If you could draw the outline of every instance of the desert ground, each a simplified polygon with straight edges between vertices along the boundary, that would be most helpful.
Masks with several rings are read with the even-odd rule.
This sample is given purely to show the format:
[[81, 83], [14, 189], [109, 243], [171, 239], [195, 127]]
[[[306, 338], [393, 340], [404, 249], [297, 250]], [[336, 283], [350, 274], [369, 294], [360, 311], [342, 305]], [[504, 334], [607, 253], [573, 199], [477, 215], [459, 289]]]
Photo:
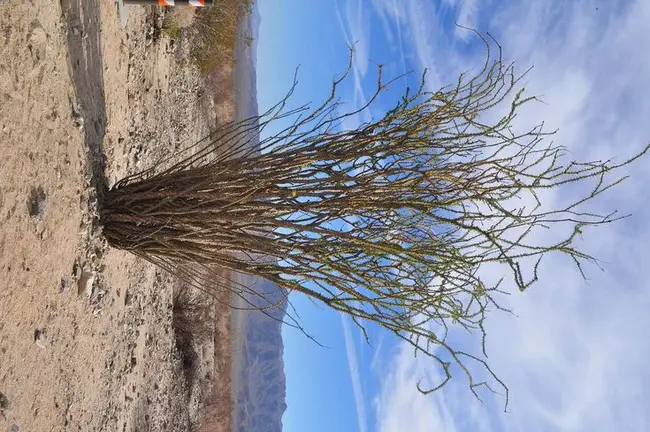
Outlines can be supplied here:
[[230, 64], [216, 66], [209, 81], [202, 78], [190, 60], [189, 39], [164, 31], [171, 12], [178, 27], [190, 26], [191, 14], [141, 6], [130, 6], [127, 20], [121, 20], [115, 0], [11, 1], [0, 2], [0, 431], [166, 431], [209, 430], [230, 430], [231, 416], [230, 315], [227, 307], [216, 305], [209, 309], [215, 318], [210, 337], [190, 342], [191, 359], [178, 341], [178, 330], [173, 326], [179, 284], [169, 275], [127, 253], [107, 247], [97, 221], [97, 184], [110, 184], [197, 140], [234, 115]]

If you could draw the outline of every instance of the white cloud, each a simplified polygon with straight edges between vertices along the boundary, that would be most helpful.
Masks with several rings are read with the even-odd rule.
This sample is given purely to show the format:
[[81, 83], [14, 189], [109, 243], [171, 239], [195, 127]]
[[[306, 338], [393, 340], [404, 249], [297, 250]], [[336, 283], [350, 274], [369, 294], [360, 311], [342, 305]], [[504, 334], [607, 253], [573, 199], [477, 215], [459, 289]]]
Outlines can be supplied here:
[[[570, 263], [555, 255], [544, 263], [545, 279], [524, 294], [514, 293], [508, 300], [518, 317], [495, 313], [488, 322], [490, 363], [511, 389], [511, 405], [508, 414], [499, 413], [499, 405], [489, 401], [483, 406], [473, 399], [461, 381], [428, 398], [419, 394], [414, 385], [422, 378], [431, 379], [437, 376], [430, 363], [415, 359], [401, 346], [388, 363], [382, 389], [376, 400], [377, 429], [381, 431], [608, 431], [644, 431], [650, 423], [650, 412], [645, 408], [650, 397], [650, 338], [646, 335], [650, 324], [650, 280], [644, 271], [650, 261], [650, 206], [648, 159], [633, 166], [631, 178], [614, 192], [603, 196], [599, 205], [602, 210], [618, 208], [635, 213], [634, 218], [588, 231], [581, 246], [603, 260], [606, 273], [592, 267], [588, 269], [589, 283], [584, 283]], [[481, 10], [490, 20], [490, 30], [504, 47], [506, 57], [516, 60], [521, 71], [534, 63], [535, 68], [526, 79], [528, 93], [541, 95], [545, 103], [529, 105], [517, 120], [522, 123], [535, 123], [545, 119], [549, 129], [561, 128], [554, 140], [568, 147], [576, 159], [614, 157], [623, 160], [650, 140], [650, 104], [646, 101], [650, 90], [650, 56], [641, 48], [650, 44], [650, 1], [572, 2], [541, 0], [524, 2], [511, 1], [494, 11]], [[441, 43], [454, 36], [440, 36], [441, 11], [433, 9], [428, 2], [412, 1], [396, 16], [408, 30], [416, 57], [421, 65], [435, 65], [438, 79], [458, 73], [469, 59], [457, 53], [455, 43]], [[567, 197], [557, 193], [547, 196], [559, 202]]]
[[[477, 0], [455, 0], [455, 3], [460, 3], [458, 13], [457, 23], [462, 26], [473, 29], [478, 27], [479, 4]], [[472, 34], [459, 28], [455, 29], [455, 36], [465, 41], [467, 41]]]
[[359, 432], [366, 432], [368, 428], [364, 394], [361, 380], [361, 376], [358, 363], [355, 345], [353, 338], [351, 328], [350, 319], [347, 315], [340, 313], [341, 321], [345, 343], [348, 363], [348, 368], [352, 385], [355, 402], [358, 424], [358, 428]]
[[396, 68], [390, 58], [382, 59], [385, 62], [389, 72], [394, 75], [405, 75], [408, 71], [405, 54], [404, 43], [404, 39], [403, 18], [402, 14], [404, 10], [402, 1], [398, 0], [373, 0], [373, 9], [382, 25], [383, 35], [387, 42], [387, 52], [396, 53], [399, 60], [399, 66]]
[[342, 11], [338, 1], [335, 3], [338, 22], [349, 46], [355, 46], [354, 66], [361, 78], [367, 74], [369, 59], [370, 25], [364, 12], [363, 2], [360, 0], [349, 0], [344, 3]]
[[[416, 66], [417, 72], [427, 68], [428, 73], [427, 90], [437, 90], [448, 77], [444, 74], [457, 69], [464, 70], [468, 67], [463, 58], [459, 56], [455, 47], [460, 44], [465, 45], [464, 40], [470, 33], [463, 29], [454, 27], [453, 36], [444, 32], [445, 25], [453, 27], [456, 20], [460, 24], [473, 28], [477, 26], [478, 4], [475, 0], [445, 0], [439, 3], [430, 1], [418, 0], [373, 0], [373, 8], [388, 33], [388, 42], [394, 45], [399, 40], [399, 54], [403, 72], [408, 70], [406, 65], [407, 61]], [[462, 22], [452, 14], [456, 9], [464, 16]], [[407, 53], [405, 47], [410, 47]], [[430, 36], [435, 33], [435, 37]]]
[[431, 432], [435, 431], [454, 432], [458, 430], [455, 426], [453, 419], [449, 410], [437, 395], [430, 397], [420, 394], [415, 387], [419, 380], [431, 373], [427, 364], [414, 358], [412, 351], [405, 346], [401, 346], [398, 350], [388, 372], [384, 377], [383, 386], [384, 391], [379, 394], [374, 403], [378, 416], [376, 428], [377, 432]]
[[[369, 64], [370, 34], [369, 21], [364, 13], [363, 2], [360, 0], [348, 0], [343, 3], [343, 10], [338, 0], [335, 3], [335, 10], [339, 27], [345, 38], [348, 46], [354, 49], [352, 68], [351, 72], [353, 80], [352, 98], [344, 98], [349, 101], [348, 106], [344, 107], [344, 112], [353, 111], [367, 104], [367, 98], [364, 90], [363, 79], [367, 75]], [[356, 115], [348, 117], [344, 121], [343, 127], [347, 129], [355, 128], [360, 124], [370, 119], [371, 115], [370, 110], [368, 109]]]

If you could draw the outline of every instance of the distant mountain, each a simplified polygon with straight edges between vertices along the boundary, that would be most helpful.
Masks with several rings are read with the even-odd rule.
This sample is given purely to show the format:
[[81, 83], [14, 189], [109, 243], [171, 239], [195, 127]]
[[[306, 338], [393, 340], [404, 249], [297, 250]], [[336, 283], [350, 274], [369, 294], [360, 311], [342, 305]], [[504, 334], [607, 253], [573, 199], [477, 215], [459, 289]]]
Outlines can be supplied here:
[[285, 401], [286, 385], [283, 358], [283, 342], [281, 334], [282, 321], [286, 313], [286, 291], [267, 281], [256, 284], [257, 291], [265, 298], [251, 298], [250, 301], [258, 305], [280, 304], [279, 306], [263, 312], [256, 311], [246, 312], [243, 340], [242, 364], [240, 370], [238, 405], [239, 409], [237, 432], [282, 432], [282, 416], [287, 407]]
[[[262, 312], [244, 312], [242, 352], [234, 419], [236, 423], [233, 430], [239, 432], [282, 432], [282, 416], [287, 407], [285, 402], [286, 386], [283, 358], [283, 342], [281, 332], [282, 321], [286, 313], [286, 291], [267, 281], [243, 275], [241, 282], [253, 288], [262, 296], [248, 299], [261, 307], [278, 303], [278, 307]], [[258, 114], [256, 74], [256, 55], [259, 25], [262, 21], [256, 4], [247, 22], [242, 23], [238, 45], [236, 50], [235, 83], [237, 119], [244, 119]]]

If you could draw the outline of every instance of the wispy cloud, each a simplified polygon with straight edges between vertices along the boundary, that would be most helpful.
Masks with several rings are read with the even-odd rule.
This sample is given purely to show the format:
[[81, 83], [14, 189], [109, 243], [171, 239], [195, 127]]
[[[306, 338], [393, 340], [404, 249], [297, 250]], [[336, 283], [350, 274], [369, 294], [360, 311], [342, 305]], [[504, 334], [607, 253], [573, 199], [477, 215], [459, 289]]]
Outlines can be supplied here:
[[[456, 22], [461, 26], [473, 29], [477, 29], [478, 25], [479, 3], [477, 0], [452, 0], [452, 2], [458, 4], [457, 18]], [[461, 28], [457, 27], [455, 31], [455, 37], [460, 38], [466, 41], [471, 37], [471, 33], [462, 30]]]
[[[363, 80], [368, 71], [369, 65], [370, 36], [369, 21], [365, 15], [362, 0], [349, 0], [342, 2], [342, 6], [338, 0], [335, 3], [335, 10], [340, 30], [343, 34], [349, 47], [354, 49], [352, 68], [351, 72], [353, 80], [353, 89], [351, 98], [346, 97], [345, 100], [349, 101], [349, 107], [345, 108], [346, 111], [353, 111], [361, 107], [366, 105], [368, 100], [364, 89]], [[371, 115], [370, 110], [365, 110], [357, 115], [348, 117], [344, 122], [343, 128], [355, 128], [361, 123], [370, 119]]]
[[387, 52], [396, 53], [398, 57], [399, 64], [399, 68], [391, 68], [393, 62], [389, 59], [386, 59], [389, 70], [397, 74], [405, 75], [409, 70], [407, 64], [404, 43], [404, 34], [402, 14], [404, 9], [402, 0], [373, 0], [373, 5], [372, 10], [377, 16], [382, 26], [383, 35], [387, 43]]
[[365, 400], [355, 345], [352, 334], [350, 319], [347, 315], [341, 314], [341, 321], [345, 344], [348, 363], [348, 368], [352, 385], [355, 402], [358, 424], [358, 428], [359, 432], [367, 432], [368, 428]]
[[[437, 90], [444, 81], [443, 73], [454, 68], [461, 60], [453, 48], [456, 41], [444, 31], [444, 27], [450, 24], [450, 12], [458, 8], [454, 5], [457, 0], [445, 0], [441, 2], [436, 2], [417, 0], [398, 1], [394, 0], [373, 0], [373, 11], [380, 17], [389, 36], [388, 40], [399, 40], [399, 53], [403, 72], [409, 70], [407, 62], [419, 72], [426, 68], [428, 72], [427, 86], [429, 90]], [[451, 17], [451, 24], [453, 27], [455, 18]], [[473, 8], [468, 8], [466, 13], [469, 17], [469, 11]], [[434, 31], [436, 37], [430, 37]]]
[[[581, 247], [603, 260], [604, 273], [593, 267], [588, 270], [589, 281], [585, 283], [570, 264], [555, 255], [544, 263], [545, 279], [524, 294], [515, 293], [506, 300], [518, 316], [495, 313], [488, 322], [490, 364], [511, 389], [510, 413], [500, 413], [501, 405], [489, 399], [484, 407], [472, 398], [462, 381], [430, 397], [421, 396], [414, 387], [420, 379], [433, 380], [440, 375], [428, 362], [415, 358], [401, 346], [386, 366], [386, 379], [375, 404], [378, 430], [443, 431], [643, 431], [650, 422], [650, 414], [645, 406], [650, 398], [650, 372], [645, 364], [650, 356], [650, 340], [645, 329], [650, 328], [650, 281], [644, 271], [650, 259], [650, 229], [644, 221], [650, 220], [649, 172], [641, 168], [647, 161], [633, 166], [632, 177], [612, 194], [604, 195], [597, 210], [622, 209], [635, 213], [633, 218], [586, 232]], [[650, 104], [646, 103], [650, 88], [650, 57], [638, 48], [650, 44], [650, 3], [645, 1], [575, 2], [540, 0], [525, 2], [511, 1], [483, 13], [488, 21], [486, 28], [499, 39], [508, 58], [515, 60], [522, 70], [533, 64], [535, 68], [526, 79], [527, 91], [540, 96], [544, 104], [530, 104], [517, 120], [524, 125], [546, 120], [549, 129], [560, 128], [554, 140], [568, 147], [573, 157], [583, 159], [616, 157], [619, 161], [641, 148], [650, 138]], [[442, 23], [446, 18], [428, 2], [410, 1], [398, 17], [410, 31], [408, 37], [420, 66], [435, 66], [438, 79], [456, 74], [473, 59], [471, 51], [457, 53], [455, 42], [439, 43], [460, 37], [453, 28], [443, 35], [440, 28], [423, 23]], [[457, 21], [477, 19], [469, 1], [455, 7]], [[547, 196], [558, 205], [567, 197], [558, 193]]]
[[362, 0], [348, 0], [343, 3], [342, 8], [339, 2], [335, 2], [337, 17], [340, 29], [347, 41], [348, 45], [355, 47], [355, 51], [354, 66], [361, 77], [365, 76], [368, 70], [369, 56], [370, 32], [369, 24], [370, 22], [365, 15], [363, 4]]

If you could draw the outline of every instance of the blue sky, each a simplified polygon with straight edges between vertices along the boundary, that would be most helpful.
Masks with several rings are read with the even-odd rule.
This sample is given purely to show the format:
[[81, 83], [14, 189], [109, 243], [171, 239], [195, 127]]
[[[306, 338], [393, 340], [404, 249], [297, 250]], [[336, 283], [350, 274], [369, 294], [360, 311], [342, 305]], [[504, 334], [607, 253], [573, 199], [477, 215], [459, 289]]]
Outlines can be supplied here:
[[[380, 331], [372, 331], [372, 346], [366, 345], [357, 329], [345, 317], [316, 307], [304, 298], [292, 297], [307, 327], [327, 348], [320, 348], [295, 331], [284, 331], [288, 410], [284, 417], [284, 431], [382, 431], [641, 431], [650, 429], [650, 369], [646, 365], [650, 356], [650, 281], [642, 271], [650, 260], [650, 193], [647, 187], [650, 177], [647, 159], [631, 168], [632, 177], [612, 194], [604, 195], [598, 204], [604, 209], [621, 208], [635, 217], [586, 234], [581, 246], [601, 259], [605, 273], [592, 266], [585, 283], [570, 264], [554, 257], [544, 263], [542, 281], [524, 294], [516, 293], [504, 300], [518, 315], [493, 314], [488, 323], [490, 364], [511, 389], [511, 406], [503, 414], [501, 398], [487, 399], [483, 406], [471, 397], [462, 378], [435, 395], [421, 396], [414, 387], [419, 380], [434, 380], [439, 374], [432, 366]], [[387, 77], [413, 70], [413, 76], [397, 83], [404, 86], [428, 67], [431, 89], [454, 81], [458, 73], [480, 64], [482, 51], [471, 35], [455, 26], [455, 22], [492, 33], [503, 46], [505, 58], [515, 61], [520, 70], [535, 66], [525, 80], [527, 91], [544, 101], [527, 107], [516, 120], [523, 125], [545, 121], [549, 129], [560, 128], [553, 140], [567, 146], [577, 159], [590, 159], [629, 156], [650, 140], [650, 56], [642, 49], [650, 44], [650, 1], [589, 1], [537, 0], [521, 1], [435, 0], [259, 0], [261, 20], [257, 52], [258, 102], [262, 111], [286, 93], [298, 64], [300, 81], [294, 104], [320, 101], [329, 91], [331, 82], [347, 65], [347, 45], [354, 42], [356, 51], [353, 72], [341, 95], [351, 106], [363, 104], [375, 81], [375, 64], [383, 63]], [[547, 195], [549, 202], [561, 203], [564, 191]], [[381, 115], [384, 101], [364, 115]]]

